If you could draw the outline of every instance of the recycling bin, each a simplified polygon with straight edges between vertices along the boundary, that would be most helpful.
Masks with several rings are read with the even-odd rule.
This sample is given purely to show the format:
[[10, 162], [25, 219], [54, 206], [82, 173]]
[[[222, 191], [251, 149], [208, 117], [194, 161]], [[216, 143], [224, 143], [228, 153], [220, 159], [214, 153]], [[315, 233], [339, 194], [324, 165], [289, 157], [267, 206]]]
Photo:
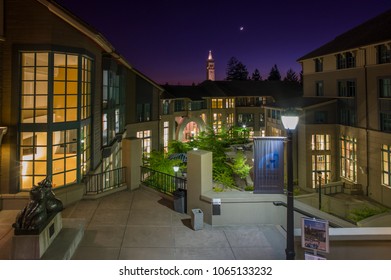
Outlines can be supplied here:
[[193, 229], [196, 230], [202, 230], [203, 228], [203, 211], [200, 209], [192, 209], [191, 218], [191, 224]]

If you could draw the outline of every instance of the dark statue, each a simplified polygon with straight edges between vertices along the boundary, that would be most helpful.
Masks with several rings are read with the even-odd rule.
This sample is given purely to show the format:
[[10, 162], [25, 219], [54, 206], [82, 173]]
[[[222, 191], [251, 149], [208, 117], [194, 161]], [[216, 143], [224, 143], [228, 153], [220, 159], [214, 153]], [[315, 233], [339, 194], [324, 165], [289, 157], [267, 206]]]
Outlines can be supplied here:
[[15, 230], [30, 231], [38, 230], [46, 223], [48, 219], [52, 219], [53, 215], [63, 210], [63, 205], [61, 201], [55, 198], [55, 196], [52, 190], [52, 181], [47, 177], [42, 181], [37, 184], [39, 185], [33, 187], [30, 192], [30, 201], [20, 213], [16, 216], [16, 221], [13, 225]]

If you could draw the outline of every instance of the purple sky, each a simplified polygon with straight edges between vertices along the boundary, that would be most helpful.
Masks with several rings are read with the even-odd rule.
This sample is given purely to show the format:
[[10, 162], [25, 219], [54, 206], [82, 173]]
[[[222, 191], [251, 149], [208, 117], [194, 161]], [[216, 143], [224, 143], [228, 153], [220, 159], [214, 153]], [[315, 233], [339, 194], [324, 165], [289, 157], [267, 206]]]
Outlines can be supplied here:
[[242, 0], [238, 1], [226, 0], [196, 0], [192, 1], [180, 0], [113, 0], [107, 1], [85, 0], [56, 0], [62, 5], [101, 32], [127, 61], [144, 74], [158, 83], [183, 84], [200, 83], [206, 79], [206, 60], [210, 49], [212, 52], [216, 67], [216, 80], [224, 80], [228, 60], [233, 56], [246, 65], [250, 75], [257, 67], [263, 78], [267, 78], [269, 72], [273, 65], [277, 65], [283, 78], [290, 67], [299, 74], [301, 67], [295, 60], [334, 38], [338, 35], [391, 8], [391, 2], [387, 0], [334, 0], [322, 1], [308, 0], [286, 1]]

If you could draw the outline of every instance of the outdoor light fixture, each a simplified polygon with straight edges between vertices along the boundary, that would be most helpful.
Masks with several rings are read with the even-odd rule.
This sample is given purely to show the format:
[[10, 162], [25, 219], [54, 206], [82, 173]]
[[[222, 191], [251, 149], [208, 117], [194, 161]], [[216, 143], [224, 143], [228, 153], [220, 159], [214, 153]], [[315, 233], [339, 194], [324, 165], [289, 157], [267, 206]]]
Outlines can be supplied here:
[[176, 174], [179, 170], [179, 166], [174, 166], [173, 169]]
[[299, 116], [293, 114], [295, 113], [292, 112], [287, 112], [286, 114], [282, 115], [281, 116], [281, 120], [283, 125], [286, 130], [295, 130], [299, 120]]
[[295, 260], [294, 239], [294, 216], [293, 193], [293, 176], [292, 137], [292, 130], [295, 130], [299, 120], [299, 117], [296, 112], [291, 110], [286, 110], [281, 116], [281, 120], [284, 127], [287, 131], [287, 233], [286, 256], [287, 260]]

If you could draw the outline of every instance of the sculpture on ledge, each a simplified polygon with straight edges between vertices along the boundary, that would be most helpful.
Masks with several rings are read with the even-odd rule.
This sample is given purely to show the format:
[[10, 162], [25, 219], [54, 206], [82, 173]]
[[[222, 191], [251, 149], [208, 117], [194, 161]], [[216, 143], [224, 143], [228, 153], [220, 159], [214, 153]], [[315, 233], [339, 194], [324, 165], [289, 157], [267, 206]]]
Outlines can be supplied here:
[[24, 231], [35, 231], [40, 229], [48, 223], [45, 223], [55, 215], [53, 215], [63, 210], [63, 205], [61, 201], [55, 198], [55, 196], [52, 190], [52, 183], [48, 176], [42, 181], [37, 184], [39, 185], [33, 187], [30, 192], [30, 201], [20, 213], [16, 216], [16, 221], [13, 225], [15, 230]]

